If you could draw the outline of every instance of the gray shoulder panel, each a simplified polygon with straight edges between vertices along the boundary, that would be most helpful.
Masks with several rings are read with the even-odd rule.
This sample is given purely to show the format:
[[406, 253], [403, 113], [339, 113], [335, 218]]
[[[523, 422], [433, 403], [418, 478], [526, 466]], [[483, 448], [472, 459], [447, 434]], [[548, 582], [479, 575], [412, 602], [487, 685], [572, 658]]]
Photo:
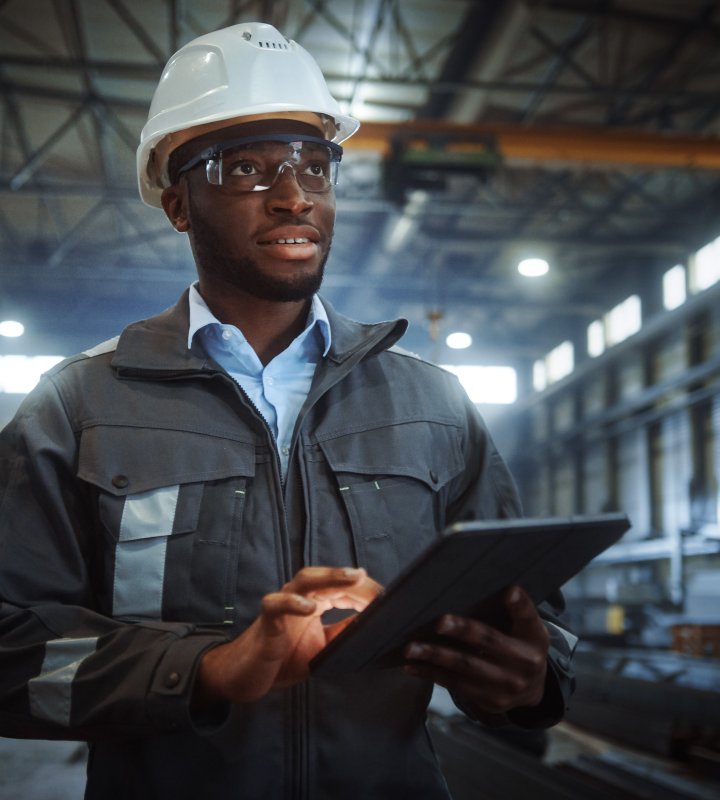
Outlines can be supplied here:
[[115, 351], [117, 347], [119, 336], [114, 337], [96, 345], [88, 350], [83, 351], [82, 355], [89, 357], [98, 356], [107, 353]]
[[426, 361], [422, 357], [415, 353], [397, 345], [393, 345], [392, 347], [388, 348], [388, 352], [390, 352], [409, 357], [427, 363], [431, 363]]
[[446, 374], [451, 374], [446, 370], [444, 370], [441, 366], [434, 362], [426, 359], [421, 356], [420, 355], [408, 350], [397, 345], [393, 345], [392, 347], [388, 348], [387, 352], [410, 358], [416, 361], [441, 371]]

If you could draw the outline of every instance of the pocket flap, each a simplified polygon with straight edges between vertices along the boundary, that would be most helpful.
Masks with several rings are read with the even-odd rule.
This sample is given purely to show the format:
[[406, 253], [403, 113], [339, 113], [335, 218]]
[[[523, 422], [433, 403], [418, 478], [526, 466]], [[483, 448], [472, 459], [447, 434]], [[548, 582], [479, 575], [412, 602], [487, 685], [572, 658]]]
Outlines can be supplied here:
[[369, 476], [403, 476], [420, 480], [433, 490], [439, 490], [463, 469], [464, 461], [460, 447], [458, 426], [425, 421], [415, 421], [352, 432], [346, 435], [320, 440], [318, 444], [334, 473], [352, 473]]
[[255, 473], [255, 443], [221, 439], [200, 433], [172, 430], [99, 425], [82, 431], [79, 450], [78, 477], [116, 496], [134, 495], [163, 487], [189, 483], [198, 483], [238, 476], [252, 477]]

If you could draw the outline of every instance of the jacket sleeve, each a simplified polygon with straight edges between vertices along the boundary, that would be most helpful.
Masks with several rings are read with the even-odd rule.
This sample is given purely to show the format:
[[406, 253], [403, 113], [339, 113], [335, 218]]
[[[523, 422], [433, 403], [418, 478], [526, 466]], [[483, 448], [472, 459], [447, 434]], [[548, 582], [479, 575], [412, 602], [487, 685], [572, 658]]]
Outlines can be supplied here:
[[[465, 435], [462, 443], [466, 467], [456, 480], [448, 504], [447, 523], [480, 519], [504, 519], [522, 516], [522, 507], [514, 480], [498, 451], [478, 411], [470, 401], [464, 398], [465, 418]], [[525, 728], [542, 728], [557, 724], [564, 715], [575, 684], [572, 657], [578, 639], [558, 616], [564, 607], [564, 599], [558, 590], [553, 596], [539, 606], [539, 612], [550, 636], [545, 696], [538, 706], [531, 708], [517, 708], [505, 715], [485, 715], [480, 719], [456, 700], [458, 707], [472, 718], [492, 726], [512, 723]]]
[[80, 739], [92, 740], [191, 728], [190, 702], [194, 673], [201, 654], [207, 649], [228, 639], [223, 635], [189, 625], [154, 622], [124, 623], [98, 613], [94, 600], [92, 558], [93, 531], [82, 484], [75, 478], [77, 428], [71, 423], [52, 381], [46, 379], [26, 400], [13, 421], [0, 434], [0, 735], [19, 738]]

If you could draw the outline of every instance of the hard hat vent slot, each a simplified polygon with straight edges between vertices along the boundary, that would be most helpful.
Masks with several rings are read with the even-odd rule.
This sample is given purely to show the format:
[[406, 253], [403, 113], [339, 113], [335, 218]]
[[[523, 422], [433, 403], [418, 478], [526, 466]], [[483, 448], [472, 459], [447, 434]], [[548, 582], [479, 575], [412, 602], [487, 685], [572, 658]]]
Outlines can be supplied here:
[[271, 50], [291, 50], [290, 41], [279, 32], [268, 25], [255, 25], [250, 29], [245, 29], [241, 35], [245, 41], [260, 49]]
[[260, 41], [257, 43], [259, 47], [263, 47], [267, 49], [279, 49], [288, 50], [289, 48], [288, 44], [284, 43], [273, 42], [267, 41]]

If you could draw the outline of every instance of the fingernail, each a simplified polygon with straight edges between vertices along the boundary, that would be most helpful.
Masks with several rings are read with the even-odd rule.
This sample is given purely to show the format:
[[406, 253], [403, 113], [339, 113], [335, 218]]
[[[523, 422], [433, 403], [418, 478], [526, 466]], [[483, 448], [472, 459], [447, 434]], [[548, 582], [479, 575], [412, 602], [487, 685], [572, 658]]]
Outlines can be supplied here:
[[343, 568], [343, 574], [347, 577], [357, 578], [361, 575], [362, 571], [360, 568]]
[[438, 632], [442, 634], [451, 634], [457, 629], [457, 625], [456, 621], [452, 618], [448, 617], [443, 617], [440, 622], [438, 626]]
[[521, 593], [519, 588], [515, 586], [512, 590], [508, 598], [508, 602], [511, 604], [518, 604], [521, 600]]
[[406, 657], [411, 659], [420, 658], [424, 655], [426, 648], [422, 645], [415, 643], [411, 643], [406, 649], [405, 653]]

